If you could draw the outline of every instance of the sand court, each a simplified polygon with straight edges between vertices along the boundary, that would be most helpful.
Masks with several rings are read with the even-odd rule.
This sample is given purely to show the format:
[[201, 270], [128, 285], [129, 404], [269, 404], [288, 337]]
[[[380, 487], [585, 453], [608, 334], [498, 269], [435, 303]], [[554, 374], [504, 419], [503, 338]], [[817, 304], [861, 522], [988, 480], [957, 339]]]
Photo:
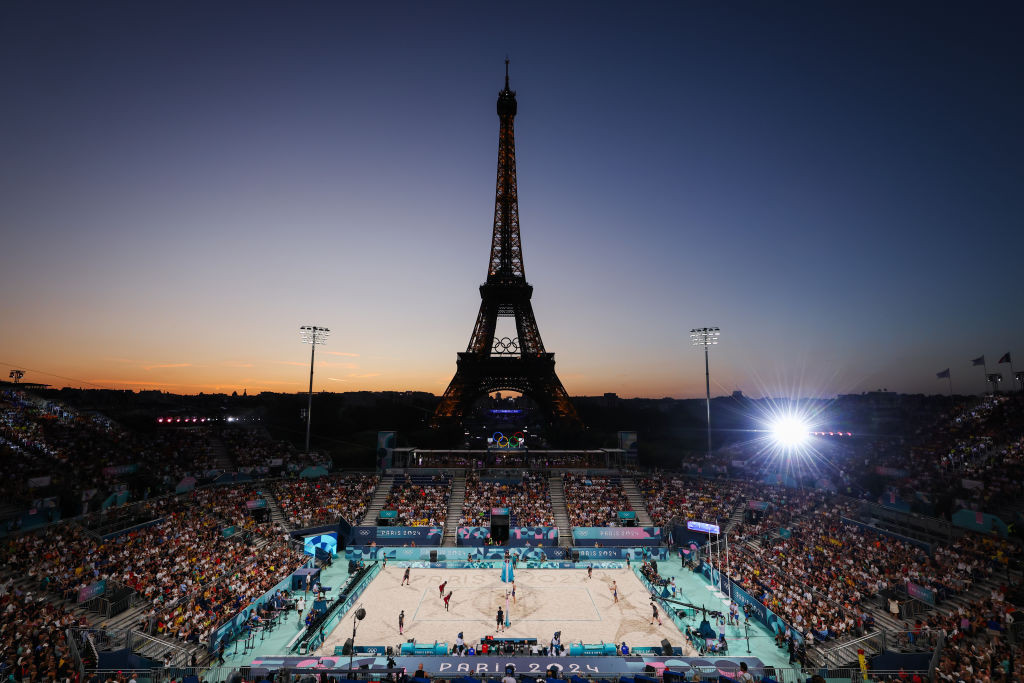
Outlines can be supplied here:
[[[395, 646], [414, 638], [417, 643], [454, 642], [459, 632], [463, 632], [466, 644], [476, 643], [485, 636], [506, 637], [536, 637], [540, 644], [547, 644], [555, 631], [562, 631], [562, 644], [567, 647], [572, 642], [592, 643], [625, 641], [629, 646], [658, 646], [665, 637], [676, 647], [686, 647], [681, 633], [660, 608], [662, 625], [650, 624], [652, 612], [648, 592], [632, 571], [624, 569], [595, 569], [590, 580], [585, 569], [520, 569], [516, 571], [516, 601], [509, 595], [512, 585], [501, 582], [499, 569], [455, 569], [411, 568], [410, 585], [400, 586], [405, 567], [390, 566], [377, 575], [358, 601], [367, 611], [366, 617], [359, 625], [356, 644]], [[353, 608], [339, 623], [316, 654], [332, 654], [351, 634]], [[497, 629], [496, 618], [498, 607], [505, 611], [507, 605], [511, 624], [502, 631]], [[447, 581], [444, 592], [452, 595], [447, 612], [439, 593], [439, 585]], [[398, 617], [402, 610], [405, 614], [404, 634], [399, 634]], [[613, 581], [617, 582], [619, 600], [616, 604], [611, 589]]]

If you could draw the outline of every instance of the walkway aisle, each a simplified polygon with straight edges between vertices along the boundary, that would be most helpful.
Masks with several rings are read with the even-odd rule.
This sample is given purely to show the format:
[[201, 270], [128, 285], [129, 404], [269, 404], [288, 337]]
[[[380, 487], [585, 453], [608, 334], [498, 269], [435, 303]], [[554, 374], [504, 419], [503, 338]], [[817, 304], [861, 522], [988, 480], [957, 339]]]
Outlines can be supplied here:
[[[684, 602], [727, 613], [728, 607], [722, 600], [715, 598], [709, 589], [710, 584], [702, 575], [680, 567], [678, 556], [670, 555], [669, 559], [658, 562], [658, 571], [664, 578], [675, 578], [677, 587], [677, 599]], [[776, 648], [774, 640], [774, 636], [766, 627], [752, 620], [748, 623], [750, 656], [758, 657], [767, 665], [777, 667], [790, 667], [787, 650]], [[725, 626], [725, 633], [732, 656], [747, 656], [747, 643], [744, 637], [744, 628], [741, 624], [737, 626]], [[700, 625], [701, 616], [688, 622], [692, 628]], [[720, 629], [714, 619], [708, 618], [716, 632]]]
[[[254, 658], [288, 654], [288, 644], [299, 634], [297, 614], [291, 610], [278, 625], [271, 631], [264, 633], [262, 638], [257, 634], [253, 649], [245, 650], [245, 639], [230, 644], [225, 653], [225, 666], [217, 666], [216, 655], [212, 661], [214, 666], [204, 677], [209, 681], [224, 681], [231, 672], [251, 663]], [[332, 566], [321, 572], [321, 584], [333, 588], [328, 594], [329, 604], [337, 599], [338, 593], [348, 580], [347, 564], [342, 553], [335, 557]], [[298, 594], [306, 597], [308, 610], [312, 604], [312, 594]]]

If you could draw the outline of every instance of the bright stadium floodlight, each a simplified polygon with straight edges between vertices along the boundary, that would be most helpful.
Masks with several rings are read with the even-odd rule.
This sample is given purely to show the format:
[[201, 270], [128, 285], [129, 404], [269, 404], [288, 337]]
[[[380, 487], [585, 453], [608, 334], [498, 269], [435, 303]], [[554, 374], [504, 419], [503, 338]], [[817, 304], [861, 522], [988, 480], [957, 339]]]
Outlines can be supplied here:
[[311, 345], [311, 359], [307, 414], [306, 413], [307, 423], [305, 445], [305, 450], [307, 454], [310, 452], [310, 433], [314, 362], [316, 345], [321, 344], [325, 344], [330, 332], [329, 328], [314, 326], [300, 326], [301, 339], [303, 343], [307, 343]]
[[719, 341], [720, 331], [719, 327], [691, 328], [690, 335], [692, 345], [696, 347], [703, 347], [705, 356], [706, 382], [707, 431], [707, 455], [710, 457], [712, 450], [711, 432], [710, 411], [710, 387], [709, 364], [708, 348], [712, 345], [717, 345]]
[[790, 415], [777, 418], [771, 423], [770, 428], [771, 437], [777, 446], [785, 450], [797, 449], [807, 443], [810, 437], [810, 424], [800, 416]]

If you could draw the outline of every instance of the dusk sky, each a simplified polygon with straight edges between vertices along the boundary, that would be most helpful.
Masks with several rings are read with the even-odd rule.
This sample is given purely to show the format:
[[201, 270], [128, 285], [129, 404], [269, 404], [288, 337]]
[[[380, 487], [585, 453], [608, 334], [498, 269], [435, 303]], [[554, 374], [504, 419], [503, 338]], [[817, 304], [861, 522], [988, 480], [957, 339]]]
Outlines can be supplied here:
[[984, 353], [992, 372], [1008, 350], [1024, 370], [1024, 9], [1013, 3], [767, 2], [576, 3], [32, 2], [0, 4], [0, 379], [19, 366], [31, 381], [60, 385], [196, 391], [305, 391], [310, 349], [299, 342], [299, 325], [327, 325], [333, 336], [317, 351], [316, 390], [444, 390], [472, 331], [487, 265], [492, 226], [499, 122], [494, 108], [508, 55], [518, 102], [516, 129], [519, 205], [525, 269], [542, 338], [570, 395], [703, 396], [704, 359], [688, 342], [691, 327], [720, 326], [723, 342], [711, 352], [712, 393], [826, 396], [876, 389], [940, 394], [949, 389], [934, 373], [950, 366], [956, 392], [980, 393], [983, 371], [969, 362]]

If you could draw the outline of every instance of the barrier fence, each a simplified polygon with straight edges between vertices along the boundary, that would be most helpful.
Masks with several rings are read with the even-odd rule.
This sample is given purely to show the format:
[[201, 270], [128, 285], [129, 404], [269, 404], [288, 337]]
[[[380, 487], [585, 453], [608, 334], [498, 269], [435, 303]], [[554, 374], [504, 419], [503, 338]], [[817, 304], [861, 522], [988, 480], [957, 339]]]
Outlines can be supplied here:
[[344, 602], [338, 606], [333, 608], [327, 619], [322, 623], [317, 625], [314, 634], [305, 634], [298, 644], [298, 651], [303, 654], [313, 651], [320, 647], [326, 638], [326, 634], [330, 634], [336, 626], [355, 604], [367, 587], [381, 570], [381, 565], [376, 564], [371, 567], [367, 573], [350, 591]]

